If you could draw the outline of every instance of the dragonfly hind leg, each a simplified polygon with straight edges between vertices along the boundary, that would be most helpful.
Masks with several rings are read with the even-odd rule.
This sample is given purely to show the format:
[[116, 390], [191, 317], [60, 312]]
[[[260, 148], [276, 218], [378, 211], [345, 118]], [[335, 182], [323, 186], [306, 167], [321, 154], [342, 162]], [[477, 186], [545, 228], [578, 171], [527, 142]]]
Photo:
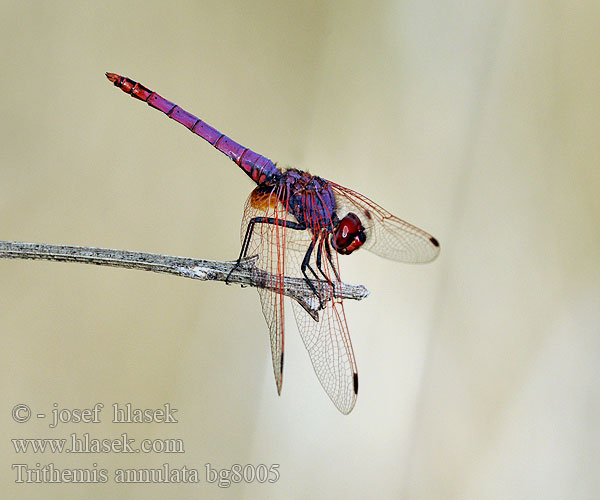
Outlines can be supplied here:
[[225, 282], [227, 284], [229, 284], [229, 278], [234, 271], [238, 268], [241, 262], [247, 255], [247, 254], [255, 224], [260, 223], [265, 223], [297, 230], [306, 230], [306, 225], [286, 220], [281, 220], [270, 217], [254, 217], [249, 222], [247, 227], [239, 256], [235, 265], [229, 273]]
[[[293, 221], [276, 219], [271, 217], [254, 217], [249, 222], [244, 237], [240, 254], [235, 265], [228, 275], [225, 283], [228, 283], [229, 278], [233, 272], [240, 264], [242, 259], [246, 258], [253, 232], [255, 224], [262, 223], [275, 225], [301, 231], [308, 229], [306, 225]], [[315, 271], [310, 265], [310, 258], [312, 254], [316, 240], [313, 238], [305, 254], [301, 267], [301, 271], [307, 284], [318, 300], [321, 310], [325, 305], [323, 299], [316, 289], [313, 283], [307, 273], [307, 269], [313, 275], [315, 280], [319, 282], [319, 277]], [[320, 268], [320, 256], [318, 266], [321, 273], [333, 287], [331, 281]], [[328, 258], [331, 263], [331, 252], [328, 250]]]

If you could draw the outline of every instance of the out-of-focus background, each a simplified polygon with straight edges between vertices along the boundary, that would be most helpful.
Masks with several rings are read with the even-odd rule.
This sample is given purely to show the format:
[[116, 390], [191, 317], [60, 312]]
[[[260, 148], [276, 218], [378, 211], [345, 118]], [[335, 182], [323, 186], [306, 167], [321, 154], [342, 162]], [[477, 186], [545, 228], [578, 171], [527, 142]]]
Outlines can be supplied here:
[[[488, 2], [274, 2], [3, 2], [1, 20], [0, 239], [98, 246], [225, 260], [238, 256], [240, 212], [253, 184], [232, 162], [178, 125], [112, 87], [102, 73], [112, 71], [135, 78], [239, 141], [282, 164], [307, 169], [364, 193], [394, 213], [438, 236], [443, 250], [437, 262], [424, 266], [401, 265], [360, 251], [342, 260], [343, 279], [368, 286], [372, 295], [364, 302], [347, 302], [346, 310], [359, 367], [361, 388], [356, 408], [348, 417], [339, 414], [320, 387], [290, 314], [283, 395], [276, 397], [266, 329], [255, 290], [139, 272], [80, 265], [24, 261], [0, 261], [2, 495], [8, 498], [354, 498], [435, 499], [556, 498], [591, 499], [600, 497], [600, 273], [599, 258], [600, 4], [596, 2]], [[16, 453], [11, 438], [68, 438], [72, 433], [93, 438], [183, 439], [185, 454], [90, 454]], [[107, 484], [18, 484], [14, 463], [40, 468], [51, 463], [58, 469], [108, 469]], [[157, 468], [164, 465], [199, 469], [201, 484], [116, 484], [115, 469]], [[275, 484], [241, 483], [222, 488], [204, 481], [207, 462], [214, 470], [240, 465], [279, 464], [280, 478]], [[167, 402], [177, 409], [178, 424], [113, 424], [110, 405], [129, 403], [138, 408], [159, 408]], [[103, 402], [102, 423], [48, 426], [53, 408], [87, 408]], [[35, 416], [27, 423], [15, 423], [10, 412], [18, 403], [28, 404]]]

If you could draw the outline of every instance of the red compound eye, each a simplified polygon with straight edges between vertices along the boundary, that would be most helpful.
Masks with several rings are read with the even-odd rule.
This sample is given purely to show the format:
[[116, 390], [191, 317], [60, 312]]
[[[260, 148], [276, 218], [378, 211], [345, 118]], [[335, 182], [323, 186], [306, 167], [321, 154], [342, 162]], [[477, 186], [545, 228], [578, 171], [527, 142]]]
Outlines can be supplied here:
[[344, 255], [348, 255], [361, 246], [366, 240], [366, 235], [359, 217], [353, 213], [348, 213], [345, 217], [338, 222], [331, 239], [332, 244], [337, 252]]

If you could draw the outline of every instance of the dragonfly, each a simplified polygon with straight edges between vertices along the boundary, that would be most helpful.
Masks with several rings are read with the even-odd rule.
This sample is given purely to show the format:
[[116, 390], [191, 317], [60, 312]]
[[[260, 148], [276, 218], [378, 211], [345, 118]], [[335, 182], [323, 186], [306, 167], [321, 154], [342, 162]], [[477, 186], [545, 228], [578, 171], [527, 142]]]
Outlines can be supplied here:
[[[340, 412], [347, 415], [354, 408], [358, 392], [358, 372], [342, 300], [335, 292], [335, 285], [340, 283], [339, 256], [348, 255], [361, 248], [388, 259], [408, 263], [425, 263], [434, 260], [441, 250], [438, 240], [426, 232], [402, 220], [358, 192], [318, 176], [294, 168], [282, 169], [269, 159], [239, 144], [197, 117], [132, 79], [113, 73], [105, 73], [108, 80], [131, 96], [162, 112], [208, 142], [236, 163], [256, 184], [245, 204], [241, 228], [241, 250], [238, 263], [247, 256], [256, 256], [255, 270], [269, 276], [267, 286], [258, 288], [263, 314], [269, 330], [272, 360], [277, 392], [281, 394], [283, 378], [285, 332], [284, 325], [284, 285], [286, 275], [303, 279], [309, 287], [315, 305], [314, 309], [292, 300], [294, 314], [299, 331], [320, 383], [331, 400]], [[315, 287], [316, 282], [329, 283], [329, 287]]]

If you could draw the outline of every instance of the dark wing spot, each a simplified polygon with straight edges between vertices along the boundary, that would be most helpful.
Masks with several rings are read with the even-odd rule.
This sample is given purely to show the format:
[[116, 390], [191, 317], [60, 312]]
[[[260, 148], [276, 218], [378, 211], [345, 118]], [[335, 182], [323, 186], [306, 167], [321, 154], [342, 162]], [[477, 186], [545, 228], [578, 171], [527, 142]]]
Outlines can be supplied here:
[[364, 212], [367, 218], [370, 220], [372, 219], [372, 216], [369, 210], [365, 209]]
[[354, 373], [353, 375], [354, 393], [357, 394], [358, 392], [358, 377], [357, 373]]
[[284, 372], [283, 371], [284, 358], [284, 354], [282, 351], [280, 361], [280, 373]]
[[432, 237], [430, 237], [430, 241], [435, 247], [439, 247], [440, 246], [439, 243], [436, 238]]

